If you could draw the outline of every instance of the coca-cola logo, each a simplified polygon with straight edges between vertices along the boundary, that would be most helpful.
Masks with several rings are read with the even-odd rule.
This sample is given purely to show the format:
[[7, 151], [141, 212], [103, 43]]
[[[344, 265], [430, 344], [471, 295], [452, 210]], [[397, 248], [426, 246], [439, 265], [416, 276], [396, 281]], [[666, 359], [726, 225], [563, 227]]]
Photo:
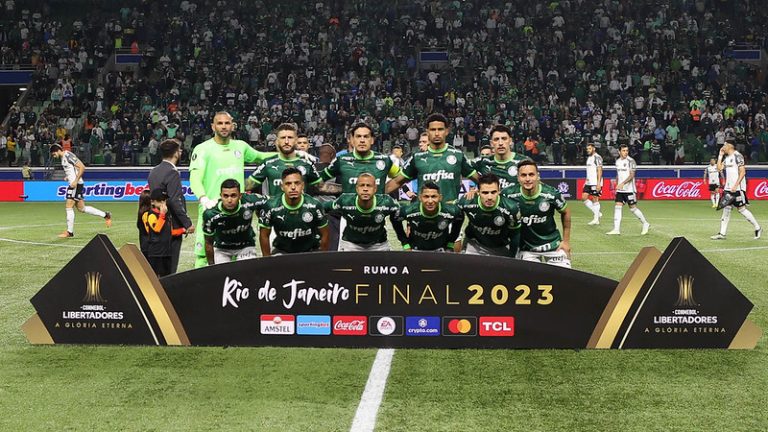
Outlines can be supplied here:
[[367, 317], [363, 316], [333, 316], [333, 335], [367, 335]]
[[701, 183], [694, 181], [685, 181], [678, 183], [668, 183], [664, 181], [660, 181], [654, 185], [651, 191], [651, 197], [658, 198], [673, 198], [696, 199], [701, 198]]
[[768, 181], [762, 181], [756, 185], [754, 189], [754, 197], [757, 198], [764, 198], [768, 197]]

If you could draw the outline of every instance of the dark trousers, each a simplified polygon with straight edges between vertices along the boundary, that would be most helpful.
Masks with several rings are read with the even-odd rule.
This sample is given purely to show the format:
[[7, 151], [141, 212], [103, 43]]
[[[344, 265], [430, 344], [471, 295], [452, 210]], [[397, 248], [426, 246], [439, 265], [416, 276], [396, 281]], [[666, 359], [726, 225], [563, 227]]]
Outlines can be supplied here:
[[174, 274], [177, 272], [180, 256], [182, 244], [183, 236], [177, 236], [172, 238], [171, 243], [171, 257], [170, 274]]
[[149, 257], [148, 260], [152, 268], [155, 272], [158, 277], [166, 276], [170, 274], [172, 258], [171, 256], [164, 256], [160, 257]]

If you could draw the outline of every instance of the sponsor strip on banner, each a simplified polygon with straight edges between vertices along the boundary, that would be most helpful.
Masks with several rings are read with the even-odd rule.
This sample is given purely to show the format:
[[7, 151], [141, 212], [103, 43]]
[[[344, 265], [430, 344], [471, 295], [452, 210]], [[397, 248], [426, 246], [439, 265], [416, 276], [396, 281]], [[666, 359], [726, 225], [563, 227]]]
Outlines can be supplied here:
[[262, 314], [260, 317], [260, 333], [263, 335], [291, 335], [295, 333], [295, 319], [293, 315], [272, 315]]
[[434, 316], [411, 316], [406, 317], [405, 334], [407, 336], [440, 336], [440, 317]]
[[709, 195], [708, 184], [701, 180], [679, 179], [647, 179], [645, 187], [644, 194], [637, 193], [642, 199], [653, 200], [692, 200], [709, 199]]
[[[137, 201], [141, 193], [148, 188], [148, 184], [144, 182], [120, 181], [86, 181], [84, 184], [84, 198], [88, 201]], [[56, 181], [29, 181], [23, 183], [24, 194], [27, 195], [26, 201], [54, 201], [63, 200], [66, 194], [67, 186], [66, 182]], [[192, 192], [188, 181], [182, 181], [182, 187], [186, 200], [191, 201], [196, 201], [196, 197]]]
[[510, 337], [514, 336], [514, 317], [496, 316], [488, 316], [484, 317], [482, 315], [479, 319], [479, 336], [493, 336]]
[[364, 336], [368, 334], [367, 317], [365, 316], [333, 316], [333, 335], [352, 336]]
[[331, 335], [331, 317], [328, 315], [297, 315], [296, 320], [296, 335]]

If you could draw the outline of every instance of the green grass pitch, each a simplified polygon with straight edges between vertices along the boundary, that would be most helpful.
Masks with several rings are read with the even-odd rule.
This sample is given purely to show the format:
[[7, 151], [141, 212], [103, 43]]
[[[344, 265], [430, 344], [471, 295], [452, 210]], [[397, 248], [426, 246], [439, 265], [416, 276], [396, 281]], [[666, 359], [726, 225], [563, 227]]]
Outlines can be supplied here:
[[[19, 327], [34, 312], [29, 300], [95, 233], [106, 232], [117, 247], [136, 240], [135, 203], [89, 203], [114, 213], [114, 226], [106, 231], [101, 219], [77, 213], [75, 239], [55, 238], [64, 228], [64, 205], [60, 203], [0, 203], [0, 431], [340, 431], [349, 430], [376, 351], [367, 349], [206, 348], [74, 346], [30, 346]], [[571, 350], [397, 350], [377, 421], [378, 431], [768, 431], [768, 343], [765, 334], [754, 351], [688, 350], [575, 351]], [[751, 226], [734, 211], [726, 241], [708, 240], [719, 229], [719, 214], [709, 207], [709, 202], [642, 202], [638, 204], [652, 225], [649, 236], [640, 236], [640, 223], [625, 209], [620, 238], [604, 235], [611, 227], [613, 203], [603, 203], [604, 222], [598, 227], [587, 226], [588, 211], [580, 202], [571, 200], [573, 264], [578, 269], [620, 279], [642, 246], [655, 246], [662, 251], [674, 236], [685, 236], [756, 305], [750, 319], [768, 331], [768, 238], [754, 240]], [[768, 228], [768, 202], [756, 202], [750, 207], [760, 222]], [[192, 267], [192, 239], [185, 241], [181, 268]]]

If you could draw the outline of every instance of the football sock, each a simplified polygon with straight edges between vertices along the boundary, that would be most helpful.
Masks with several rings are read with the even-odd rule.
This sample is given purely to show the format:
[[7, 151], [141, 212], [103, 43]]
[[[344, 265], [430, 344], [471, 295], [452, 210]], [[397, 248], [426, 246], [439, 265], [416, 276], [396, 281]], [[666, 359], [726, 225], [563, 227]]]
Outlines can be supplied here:
[[731, 213], [731, 207], [726, 207], [722, 209], [721, 224], [719, 233], [723, 235], [726, 235], [727, 230], [730, 217]]
[[593, 202], [592, 206], [592, 210], [594, 214], [594, 216], [597, 220], [600, 216], [600, 212], [601, 206], [599, 202]]
[[106, 214], [105, 212], [90, 206], [84, 206], [83, 211], [84, 213], [104, 218]]
[[756, 230], [760, 228], [760, 227], [758, 223], [754, 217], [751, 211], [744, 207], [743, 207], [739, 209], [739, 212], [745, 217], [747, 221], [751, 223]]
[[66, 213], [67, 231], [71, 233], [75, 232], [73, 231], [75, 216], [74, 209], [72, 208], [66, 208]]
[[647, 222], [642, 212], [639, 208], [635, 207], [636, 208], [630, 208], [630, 212], [631, 212], [639, 219], [641, 223], [646, 224]]
[[614, 213], [614, 229], [615, 231], [619, 231], [622, 217], [622, 206], [615, 206]]

